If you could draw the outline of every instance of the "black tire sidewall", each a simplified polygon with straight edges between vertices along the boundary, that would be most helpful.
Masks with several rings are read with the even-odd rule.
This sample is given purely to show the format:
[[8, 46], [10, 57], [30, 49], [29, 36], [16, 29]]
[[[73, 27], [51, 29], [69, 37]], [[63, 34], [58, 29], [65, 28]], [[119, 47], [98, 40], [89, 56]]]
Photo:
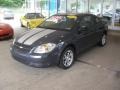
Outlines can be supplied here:
[[21, 21], [21, 27], [25, 27], [24, 26]]
[[[59, 66], [61, 68], [66, 69], [70, 68], [73, 64], [75, 60], [76, 56], [75, 58], [75, 51], [72, 47], [68, 47], [64, 49], [60, 57]], [[66, 67], [63, 63], [63, 57], [66, 51], [67, 51], [70, 50], [73, 52], [73, 58], [74, 58], [70, 66]]]

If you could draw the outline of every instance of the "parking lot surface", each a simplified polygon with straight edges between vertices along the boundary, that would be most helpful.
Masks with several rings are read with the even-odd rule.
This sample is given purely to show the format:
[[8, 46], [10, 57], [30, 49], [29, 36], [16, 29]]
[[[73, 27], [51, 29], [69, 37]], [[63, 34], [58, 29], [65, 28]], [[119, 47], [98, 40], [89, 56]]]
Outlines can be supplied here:
[[[75, 63], [71, 68], [67, 70], [63, 70], [55, 66], [47, 68], [36, 68], [25, 65], [13, 59], [10, 54], [10, 43], [11, 45], [13, 40], [10, 40], [0, 41], [0, 90], [120, 90], [120, 33], [112, 32], [110, 31], [108, 35], [108, 42], [106, 46], [102, 47], [96, 46], [79, 55], [78, 59]], [[20, 33], [24, 32], [27, 30], [24, 28], [15, 28], [15, 36], [16, 36]]]

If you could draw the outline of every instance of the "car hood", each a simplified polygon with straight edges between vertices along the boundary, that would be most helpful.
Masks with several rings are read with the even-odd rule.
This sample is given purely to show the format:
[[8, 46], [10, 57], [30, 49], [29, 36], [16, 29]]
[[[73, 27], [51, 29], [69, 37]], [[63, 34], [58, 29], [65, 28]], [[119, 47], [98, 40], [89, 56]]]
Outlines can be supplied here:
[[50, 29], [45, 29], [41, 28], [38, 30], [33, 30], [23, 35], [16, 39], [16, 42], [24, 45], [32, 46], [36, 46], [47, 43], [56, 43], [56, 44], [66, 39], [66, 36], [67, 38], [69, 34], [69, 37], [71, 33], [67, 31], [54, 30]]
[[32, 19], [28, 19], [24, 18], [26, 19], [22, 19], [29, 22], [32, 21], [41, 20], [45, 18], [40, 18]]

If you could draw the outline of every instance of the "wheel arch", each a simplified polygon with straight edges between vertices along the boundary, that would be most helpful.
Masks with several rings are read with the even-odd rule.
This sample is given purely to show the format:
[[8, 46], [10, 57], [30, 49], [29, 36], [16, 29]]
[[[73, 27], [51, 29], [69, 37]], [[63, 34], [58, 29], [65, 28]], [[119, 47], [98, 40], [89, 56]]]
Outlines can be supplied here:
[[74, 52], [76, 56], [77, 52], [76, 48], [74, 44], [70, 43], [70, 44], [65, 45], [61, 52], [60, 56], [60, 58], [62, 54], [66, 48], [70, 47], [74, 49]]
[[[57, 63], [59, 67], [61, 67], [60, 63], [61, 63], [61, 57], [62, 55], [67, 48], [72, 48], [74, 50], [74, 60], [76, 60], [76, 48], [74, 44], [67, 44], [62, 50], [61, 54], [60, 55], [58, 63]], [[63, 69], [67, 69], [67, 68], [64, 68], [62, 67]], [[68, 68], [69, 68], [69, 67]]]
[[107, 35], [107, 30], [105, 30], [104, 29], [103, 34]]
[[71, 44], [66, 45], [63, 50], [63, 52], [66, 48], [70, 47], [74, 49], [74, 53], [76, 53], [76, 48], [74, 44], [70, 43]]

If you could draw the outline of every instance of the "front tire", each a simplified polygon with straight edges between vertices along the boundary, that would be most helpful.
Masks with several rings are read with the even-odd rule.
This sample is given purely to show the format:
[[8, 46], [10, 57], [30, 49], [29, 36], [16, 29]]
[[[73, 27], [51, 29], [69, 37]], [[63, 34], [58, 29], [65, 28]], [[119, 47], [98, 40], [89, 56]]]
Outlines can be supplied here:
[[75, 60], [75, 50], [71, 47], [67, 47], [63, 52], [60, 58], [59, 67], [63, 69], [67, 69], [71, 67], [73, 64]]

